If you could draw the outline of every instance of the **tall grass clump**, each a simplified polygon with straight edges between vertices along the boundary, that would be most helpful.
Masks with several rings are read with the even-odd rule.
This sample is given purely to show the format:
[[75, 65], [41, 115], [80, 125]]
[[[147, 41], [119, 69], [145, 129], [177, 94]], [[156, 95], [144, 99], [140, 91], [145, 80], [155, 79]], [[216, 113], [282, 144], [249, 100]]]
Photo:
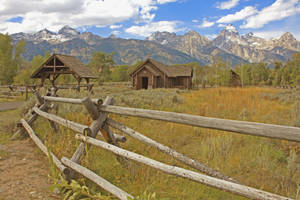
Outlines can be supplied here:
[[[300, 173], [299, 160], [300, 151], [299, 143], [289, 142], [281, 140], [257, 137], [228, 132], [189, 126], [154, 120], [114, 115], [109, 115], [115, 120], [126, 125], [155, 140], [214, 168], [246, 185], [293, 198], [299, 198]], [[285, 125], [296, 125], [299, 115], [298, 104], [294, 102], [290, 103], [283, 102], [276, 98], [265, 97], [280, 94], [281, 90], [265, 88], [213, 88], [194, 91], [187, 91], [172, 89], [160, 89], [135, 91], [123, 86], [112, 87], [105, 85], [95, 89], [93, 96], [85, 92], [76, 94], [72, 91], [61, 91], [58, 96], [82, 98], [89, 95], [93, 98], [104, 98], [108, 95], [115, 99], [115, 105], [178, 112], [211, 117], [267, 123]], [[92, 146], [83, 160], [81, 164], [139, 199], [225, 199], [246, 199], [241, 197], [180, 178], [168, 175], [136, 162], [131, 162], [130, 167], [123, 167], [112, 153]], [[75, 150], [79, 143], [74, 138], [75, 133], [71, 130], [60, 127], [60, 133], [54, 133], [47, 120], [40, 118], [37, 123], [35, 130], [53, 153], [59, 157], [64, 156], [70, 158]], [[124, 148], [168, 164], [192, 169], [151, 147], [145, 145], [127, 136], [127, 142], [120, 145]], [[58, 115], [83, 124], [89, 125], [92, 120], [82, 106], [76, 105], [59, 104]], [[87, 187], [93, 191], [98, 191], [105, 195], [111, 196], [86, 179], [82, 179]], [[116, 130], [114, 131], [119, 134], [124, 134]]]

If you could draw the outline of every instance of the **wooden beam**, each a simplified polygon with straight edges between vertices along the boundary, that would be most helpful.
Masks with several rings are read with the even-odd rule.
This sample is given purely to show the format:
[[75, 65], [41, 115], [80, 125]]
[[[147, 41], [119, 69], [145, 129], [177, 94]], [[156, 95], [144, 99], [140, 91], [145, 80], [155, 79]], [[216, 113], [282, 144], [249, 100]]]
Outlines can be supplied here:
[[28, 94], [29, 90], [28, 92], [28, 86], [26, 84], [25, 89], [25, 101], [29, 100], [28, 99]]
[[113, 127], [142, 142], [156, 148], [157, 149], [164, 153], [169, 155], [175, 159], [183, 163], [208, 175], [233, 182], [237, 182], [237, 181], [228, 176], [224, 175], [218, 171], [211, 168], [203, 164], [196, 160], [190, 158], [178, 152], [177, 152], [171, 148], [157, 142], [145, 136], [134, 130], [111, 119], [107, 119], [107, 124]]
[[60, 117], [52, 114], [46, 113], [48, 112], [43, 112], [43, 111], [36, 107], [34, 107], [33, 110], [34, 112], [43, 117], [57, 123], [62, 125], [73, 130], [74, 131], [78, 132], [82, 134], [83, 134], [91, 132], [90, 128], [88, 126], [77, 123]]
[[178, 113], [162, 111], [141, 109], [108, 105], [101, 105], [99, 108], [101, 111], [106, 112], [123, 115], [138, 117], [153, 119], [171, 122], [188, 125], [199, 127], [208, 128], [219, 130], [228, 131], [244, 134], [257, 136], [273, 138], [282, 139], [293, 141], [300, 142], [300, 128], [296, 127], [285, 126], [260, 123], [243, 121], [222, 119], [216, 118], [199, 116], [187, 114]]
[[78, 87], [77, 85], [78, 89], [77, 87], [78, 92], [80, 92], [80, 86], [81, 78], [78, 78]]
[[132, 200], [133, 198], [133, 196], [127, 193], [109, 182], [96, 174], [90, 170], [70, 160], [65, 157], [64, 156], [61, 160], [63, 164], [67, 166], [73, 170], [84, 176], [92, 181], [102, 188], [115, 196], [119, 199], [124, 200], [128, 200], [129, 196]]
[[[43, 96], [43, 98], [47, 101], [56, 102], [65, 103], [78, 104], [82, 104], [82, 103], [84, 99], [67, 98], [61, 97], [44, 96]], [[91, 99], [91, 100], [94, 104], [99, 105], [99, 102], [101, 105], [102, 100], [100, 99]]]
[[56, 165], [61, 172], [65, 171], [65, 173], [69, 173], [67, 171], [67, 169], [53, 153], [51, 152], [48, 152], [48, 150], [47, 148], [43, 143], [36, 135], [33, 130], [27, 122], [23, 119], [20, 120], [20, 121], [24, 128], [27, 132], [30, 137], [40, 149], [42, 152], [48, 156], [49, 154], [50, 153], [51, 156], [55, 165]]
[[[68, 67], [59, 65], [55, 65], [55, 67], [55, 68], [59, 69], [57, 68], [63, 68], [70, 69]], [[48, 65], [44, 66], [43, 68], [48, 68], [46, 69], [51, 68], [51, 69], [54, 68], [54, 67], [54, 66], [46, 66]]]
[[203, 184], [232, 193], [252, 199], [263, 200], [292, 200], [289, 198], [285, 197], [274, 194], [260, 190], [250, 187], [222, 180], [195, 172], [174, 166], [168, 165], [164, 163], [154, 160], [138, 154], [125, 150], [105, 142], [100, 141], [90, 137], [86, 137], [78, 134], [74, 137], [79, 140], [102, 148], [120, 156], [139, 162], [166, 173], [184, 178]]
[[47, 96], [43, 96], [43, 98], [47, 101], [58, 102], [65, 103], [78, 104], [82, 104], [82, 99], [65, 98], [61, 97], [55, 97]]
[[45, 80], [45, 76], [43, 75], [41, 78], [41, 87], [45, 86], [44, 85]]
[[136, 80], [135, 84], [136, 86], [136, 90], [140, 89], [139, 88], [138, 86], [139, 84], [138, 77], [136, 73], [135, 78], [136, 76], [135, 82]]
[[[35, 94], [36, 98], [41, 106], [38, 108], [43, 111], [48, 111], [50, 108], [49, 104], [44, 102], [44, 99], [43, 99], [38, 91], [37, 91], [33, 94]], [[21, 136], [24, 135], [25, 131], [26, 130], [22, 127], [23, 128], [19, 128], [13, 135], [10, 139], [12, 140], [16, 139]], [[38, 117], [38, 115], [36, 114], [31, 114], [31, 110], [29, 111], [28, 112], [28, 113], [30, 116], [27, 122], [30, 125], [32, 125]]]
[[72, 74], [72, 72], [70, 71], [55, 71], [57, 72], [51, 71], [53, 72], [50, 71], [48, 72], [43, 72], [42, 74], [46, 76], [56, 74]]
[[[96, 137], [97, 133], [102, 129], [105, 121], [107, 117], [107, 113], [96, 114], [97, 110], [97, 108], [93, 103], [90, 98], [85, 98], [82, 102], [83, 104], [91, 115], [94, 121], [92, 123], [90, 127], [90, 131], [91, 129], [89, 136], [94, 137]], [[72, 157], [71, 160], [76, 163], [79, 163], [82, 157], [86, 154], [85, 150], [85, 146], [84, 143], [80, 143]], [[108, 105], [112, 103], [112, 98], [108, 97], [107, 97], [104, 102], [104, 105]]]
[[54, 72], [56, 72], [56, 56], [54, 56]]

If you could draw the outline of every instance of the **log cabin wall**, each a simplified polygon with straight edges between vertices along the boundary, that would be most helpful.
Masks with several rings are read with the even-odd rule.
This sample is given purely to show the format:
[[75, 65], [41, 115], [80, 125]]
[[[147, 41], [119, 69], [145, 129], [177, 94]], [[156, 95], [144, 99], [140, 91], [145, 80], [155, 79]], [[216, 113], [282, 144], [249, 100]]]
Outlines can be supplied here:
[[137, 90], [140, 89], [171, 88], [190, 89], [192, 85], [191, 80], [192, 82], [192, 68], [186, 68], [184, 70], [182, 66], [167, 66], [152, 59], [147, 59], [144, 63], [137, 67], [135, 71], [131, 73], [132, 83], [132, 87]]
[[[137, 74], [137, 84], [138, 88], [136, 89], [148, 89], [153, 88], [153, 76], [151, 72], [150, 72], [145, 68], [144, 68], [139, 72]], [[147, 78], [147, 88], [143, 88], [143, 79], [146, 78]]]
[[172, 78], [167, 78], [166, 83], [167, 81], [166, 87], [168, 88], [172, 88], [187, 89], [191, 89], [192, 85], [192, 77], [170, 77]]
[[[150, 63], [148, 63], [145, 65], [134, 75], [133, 80], [133, 88], [138, 89], [148, 89], [152, 88], [152, 89], [156, 88], [160, 88], [164, 87], [164, 82], [163, 78], [164, 74], [156, 67], [152, 64]], [[148, 79], [147, 84], [147, 88], [143, 88], [143, 78], [147, 78]]]

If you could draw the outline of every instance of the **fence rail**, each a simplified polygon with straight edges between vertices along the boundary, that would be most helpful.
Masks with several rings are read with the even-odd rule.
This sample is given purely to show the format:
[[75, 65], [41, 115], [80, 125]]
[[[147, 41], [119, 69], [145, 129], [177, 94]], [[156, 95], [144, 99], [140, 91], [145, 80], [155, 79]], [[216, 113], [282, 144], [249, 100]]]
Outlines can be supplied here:
[[85, 125], [80, 124], [66, 119], [62, 118], [52, 114], [50, 114], [46, 112], [42, 111], [38, 108], [37, 107], [33, 107], [33, 111], [37, 114], [47, 119], [57, 123], [61, 125], [71, 129], [75, 131], [83, 134], [87, 133], [89, 136], [89, 134], [91, 131], [89, 127]]
[[98, 140], [91, 138], [76, 134], [76, 139], [80, 140], [112, 152], [116, 154], [149, 166], [169, 174], [181, 177], [213, 187], [220, 189], [240, 195], [253, 199], [265, 199], [272, 200], [277, 199], [283, 200], [288, 198], [273, 194], [260, 190], [238, 184], [215, 178], [200, 174], [193, 171], [187, 170], [179, 167], [173, 166], [168, 165], [158, 161], [154, 160], [138, 154], [128, 151]]
[[[287, 126], [268, 124], [252, 122], [241, 121], [199, 116], [187, 114], [178, 113], [162, 111], [141, 109], [108, 105], [103, 105], [99, 104], [100, 99], [93, 99], [92, 101], [99, 106], [100, 111], [129, 116], [146, 118], [165, 121], [188, 125], [193, 126], [213, 129], [233, 132], [250, 135], [258, 136], [281, 139], [292, 141], [300, 142], [300, 128]], [[82, 99], [73, 99], [58, 97], [50, 97], [44, 96], [43, 98], [50, 101], [66, 103], [81, 104]]]
[[35, 143], [41, 150], [44, 154], [48, 155], [50, 154], [52, 158], [53, 161], [60, 171], [67, 173], [69, 172], [66, 172], [67, 169], [61, 162], [52, 152], [48, 152], [47, 148], [43, 143], [36, 135], [33, 130], [27, 122], [23, 119], [20, 120], [20, 121], [23, 126], [24, 127], [31, 138]]
[[[250, 187], [244, 185], [230, 177], [225, 175], [218, 171], [211, 168], [196, 160], [182, 154], [173, 149], [153, 140], [134, 130], [109, 118], [107, 113], [146, 118], [171, 122], [193, 126], [234, 132], [243, 134], [274, 138], [300, 142], [300, 128], [259, 123], [205, 117], [179, 113], [151, 110], [123, 107], [111, 105], [113, 102], [112, 98], [107, 97], [104, 102], [100, 99], [89, 99], [91, 98], [77, 99], [48, 96], [40, 96], [37, 91], [36, 96], [41, 105], [32, 109], [28, 122], [21, 118], [21, 123], [29, 135], [41, 150], [46, 154], [50, 153], [56, 166], [63, 172], [64, 177], [68, 180], [74, 178], [74, 173], [80, 173], [100, 186], [118, 198], [124, 200], [132, 196], [96, 174], [88, 169], [80, 165], [80, 161], [85, 155], [91, 144], [97, 146], [112, 152], [116, 155], [119, 162], [123, 165], [129, 164], [127, 158], [144, 164], [164, 172], [229, 192], [252, 199], [278, 200], [289, 199], [289, 198], [274, 194]], [[74, 137], [81, 142], [71, 159], [63, 157], [60, 161], [53, 153], [47, 152], [47, 148], [36, 135], [30, 126], [39, 116], [47, 118], [50, 122], [59, 124], [79, 133]], [[121, 131], [129, 136], [155, 148], [185, 164], [207, 175], [204, 175], [197, 172], [178, 167], [168, 165], [163, 163], [132, 152], [126, 150], [121, 147], [119, 142], [126, 142], [126, 137], [115, 134], [110, 129], [110, 127]], [[83, 105], [91, 116], [94, 121], [88, 126], [71, 121], [49, 113], [55, 102], [62, 103], [67, 103]], [[94, 139], [98, 135], [102, 135], [106, 142]], [[21, 130], [15, 134], [22, 134]]]
[[73, 89], [79, 91], [80, 91], [80, 88], [85, 88], [91, 93], [93, 93], [93, 90], [94, 84], [79, 84], [81, 85], [75, 84], [63, 84], [52, 86], [54, 85], [45, 85], [43, 86], [35, 84], [29, 84], [25, 85], [0, 85], [0, 98], [17, 98], [24, 94], [25, 94], [25, 100], [29, 99], [28, 98], [28, 94], [31, 93], [36, 92], [34, 91], [42, 87], [44, 87], [49, 89], [51, 88], [55, 88], [55, 90], [64, 89]]
[[32, 89], [34, 87], [27, 85], [17, 85], [19, 86], [13, 85], [1, 85], [0, 88], [0, 98], [18, 98], [24, 94], [25, 94], [25, 98], [27, 101], [28, 97], [28, 94], [33, 92]]

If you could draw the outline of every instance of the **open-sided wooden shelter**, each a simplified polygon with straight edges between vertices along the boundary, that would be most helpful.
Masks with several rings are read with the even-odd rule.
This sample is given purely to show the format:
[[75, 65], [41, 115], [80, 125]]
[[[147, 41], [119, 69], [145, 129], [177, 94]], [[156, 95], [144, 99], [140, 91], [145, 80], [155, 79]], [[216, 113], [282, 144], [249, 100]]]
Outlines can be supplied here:
[[133, 88], [137, 89], [160, 88], [171, 88], [190, 89], [192, 86], [192, 81], [193, 71], [191, 67], [185, 66], [167, 66], [159, 62], [149, 58], [136, 68], [130, 75], [132, 80], [132, 84]]
[[75, 57], [73, 56], [57, 54], [54, 54], [49, 58], [32, 74], [31, 78], [37, 78], [41, 79], [41, 84], [43, 87], [45, 79], [49, 79], [53, 86], [55, 87], [55, 80], [62, 74], [72, 74], [77, 81], [78, 83], [78, 88], [80, 88], [80, 82], [84, 79], [85, 79], [87, 84], [89, 84], [89, 79], [97, 79], [97, 77], [93, 75], [92, 71], [82, 63]]

